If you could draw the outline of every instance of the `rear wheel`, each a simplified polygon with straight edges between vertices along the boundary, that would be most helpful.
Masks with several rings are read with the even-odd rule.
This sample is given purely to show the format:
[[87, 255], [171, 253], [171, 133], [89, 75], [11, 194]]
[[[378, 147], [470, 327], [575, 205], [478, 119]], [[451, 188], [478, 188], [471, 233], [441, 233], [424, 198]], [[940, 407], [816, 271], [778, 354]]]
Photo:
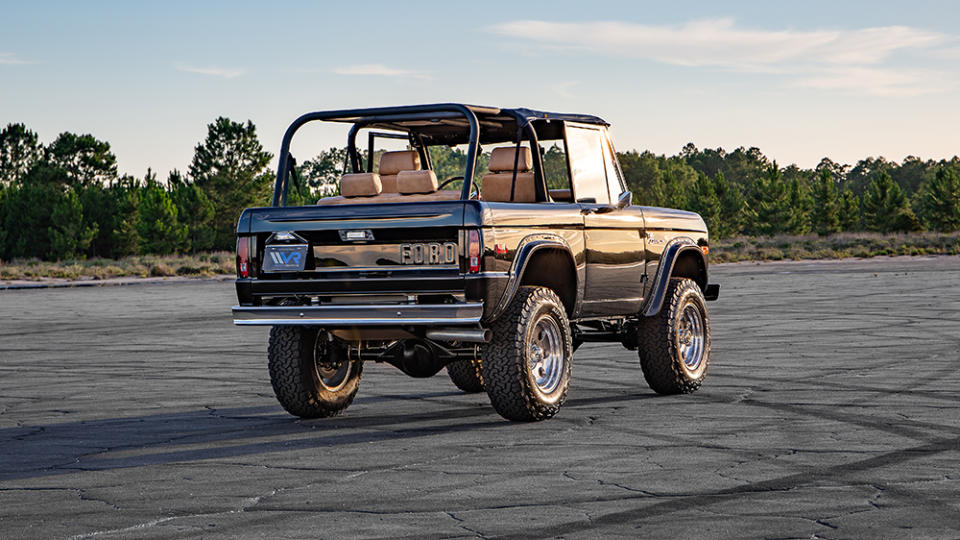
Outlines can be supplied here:
[[269, 369], [272, 385], [279, 402], [291, 414], [304, 418], [315, 418], [335, 416], [347, 408], [357, 393], [362, 372], [362, 362], [349, 360], [345, 350], [326, 340], [328, 334], [316, 328], [289, 326], [276, 326], [271, 329], [268, 351]]
[[495, 409], [505, 418], [518, 421], [532, 421], [550, 418], [558, 412], [566, 398], [571, 376], [573, 354], [570, 327], [563, 304], [553, 290], [543, 287], [521, 287], [502, 316], [492, 324], [493, 339], [483, 350], [482, 371], [484, 386]]
[[672, 394], [691, 393], [697, 390], [705, 378], [710, 359], [710, 326], [704, 297], [698, 285], [691, 279], [671, 279], [662, 308], [656, 316], [642, 319], [637, 330], [638, 352], [644, 377], [652, 389], [661, 394]]
[[484, 391], [484, 385], [481, 371], [482, 362], [479, 358], [472, 360], [462, 360], [449, 363], [446, 367], [448, 375], [452, 382], [461, 390], [467, 393], [475, 393]]

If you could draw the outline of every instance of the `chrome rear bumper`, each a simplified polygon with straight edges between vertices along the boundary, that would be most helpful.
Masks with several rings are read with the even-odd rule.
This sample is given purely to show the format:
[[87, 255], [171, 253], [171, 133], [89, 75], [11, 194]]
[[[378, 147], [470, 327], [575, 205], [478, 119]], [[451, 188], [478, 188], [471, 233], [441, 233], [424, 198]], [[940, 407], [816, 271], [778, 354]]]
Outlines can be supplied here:
[[483, 303], [458, 303], [454, 304], [388, 304], [354, 305], [292, 306], [233, 306], [234, 325], [289, 325], [339, 327], [352, 326], [454, 325], [474, 325], [480, 322], [483, 311]]

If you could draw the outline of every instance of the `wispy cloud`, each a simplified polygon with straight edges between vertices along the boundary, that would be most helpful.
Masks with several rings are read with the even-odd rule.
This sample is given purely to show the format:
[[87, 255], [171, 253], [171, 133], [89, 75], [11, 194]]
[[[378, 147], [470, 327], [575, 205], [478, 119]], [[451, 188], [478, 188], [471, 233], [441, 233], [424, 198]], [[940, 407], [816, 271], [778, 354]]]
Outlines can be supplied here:
[[551, 88], [554, 92], [560, 96], [566, 98], [571, 98], [575, 97], [571, 90], [572, 88], [580, 83], [580, 81], [565, 81], [555, 84]]
[[937, 51], [957, 46], [958, 37], [905, 26], [874, 27], [854, 30], [762, 30], [739, 27], [731, 17], [687, 22], [679, 25], [651, 25], [616, 22], [565, 23], [531, 20], [505, 22], [489, 28], [492, 32], [533, 42], [550, 49], [575, 50], [639, 58], [667, 64], [695, 67], [710, 67], [732, 71], [772, 73], [799, 77], [803, 86], [827, 89], [859, 90], [882, 95], [900, 95], [938, 90], [925, 84], [922, 78], [899, 73], [886, 66], [894, 55], [903, 53], [924, 54], [933, 60]]
[[19, 65], [28, 64], [29, 62], [23, 60], [17, 57], [16, 53], [4, 52], [0, 52], [0, 65]]
[[215, 66], [194, 66], [183, 64], [175, 64], [174, 68], [180, 71], [224, 78], [234, 78], [244, 74], [246, 70], [239, 68], [226, 68]]
[[848, 90], [857, 91], [868, 88], [871, 94], [885, 96], [914, 96], [939, 93], [948, 91], [955, 85], [941, 72], [925, 70], [879, 69], [860, 67], [844, 67], [842, 68], [826, 69], [818, 73], [796, 79], [794, 83], [797, 86], [830, 90]]
[[340, 67], [333, 69], [334, 73], [342, 75], [376, 76], [391, 77], [400, 77], [419, 78], [424, 79], [429, 78], [425, 73], [418, 71], [403, 69], [393, 68], [380, 64], [360, 64]]

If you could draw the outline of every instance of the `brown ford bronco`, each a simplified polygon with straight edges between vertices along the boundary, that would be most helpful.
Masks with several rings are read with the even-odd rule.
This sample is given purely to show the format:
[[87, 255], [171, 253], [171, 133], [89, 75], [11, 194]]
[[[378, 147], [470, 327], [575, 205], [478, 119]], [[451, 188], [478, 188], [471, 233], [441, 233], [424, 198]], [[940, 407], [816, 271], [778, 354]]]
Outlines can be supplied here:
[[[509, 420], [543, 420], [556, 414], [567, 396], [575, 350], [584, 342], [616, 342], [638, 352], [642, 371], [651, 389], [662, 394], [690, 393], [700, 388], [710, 361], [710, 326], [705, 301], [717, 299], [720, 286], [708, 282], [708, 232], [700, 216], [692, 212], [632, 205], [604, 120], [594, 116], [455, 104], [438, 104], [319, 112], [302, 115], [287, 129], [282, 145], [271, 207], [245, 209], [238, 222], [235, 324], [272, 326], [268, 350], [269, 372], [277, 398], [287, 411], [302, 418], [328, 417], [342, 412], [356, 396], [364, 361], [387, 362], [413, 377], [431, 377], [445, 368], [453, 383], [466, 393], [486, 391], [495, 410]], [[286, 206], [287, 193], [298, 184], [290, 143], [300, 126], [317, 120], [348, 125], [347, 150], [339, 196], [324, 198], [312, 206]], [[432, 160], [437, 147], [458, 147], [466, 151], [462, 175], [437, 179]], [[378, 153], [373, 148], [377, 137], [402, 139], [407, 149]], [[357, 134], [367, 129], [370, 147], [364, 152], [357, 149]]]

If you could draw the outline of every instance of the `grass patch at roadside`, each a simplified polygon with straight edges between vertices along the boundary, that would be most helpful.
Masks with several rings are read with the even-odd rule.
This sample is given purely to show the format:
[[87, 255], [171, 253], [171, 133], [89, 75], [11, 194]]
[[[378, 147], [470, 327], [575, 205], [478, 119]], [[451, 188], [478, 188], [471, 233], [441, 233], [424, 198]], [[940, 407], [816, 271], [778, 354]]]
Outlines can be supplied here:
[[117, 260], [99, 258], [53, 262], [41, 261], [37, 259], [19, 259], [8, 262], [0, 260], [0, 280], [22, 280], [65, 279], [69, 280], [88, 279], [98, 280], [122, 277], [171, 277], [175, 276], [196, 277], [208, 277], [216, 275], [235, 273], [235, 258], [234, 253], [224, 251], [189, 255], [155, 255], [133, 256]]
[[819, 259], [866, 258], [880, 256], [960, 255], [960, 232], [948, 233], [924, 232], [887, 234], [866, 232], [850, 232], [821, 237], [815, 234], [796, 236], [781, 235], [770, 237], [737, 237], [719, 240], [711, 240], [710, 262], [769, 261]]

